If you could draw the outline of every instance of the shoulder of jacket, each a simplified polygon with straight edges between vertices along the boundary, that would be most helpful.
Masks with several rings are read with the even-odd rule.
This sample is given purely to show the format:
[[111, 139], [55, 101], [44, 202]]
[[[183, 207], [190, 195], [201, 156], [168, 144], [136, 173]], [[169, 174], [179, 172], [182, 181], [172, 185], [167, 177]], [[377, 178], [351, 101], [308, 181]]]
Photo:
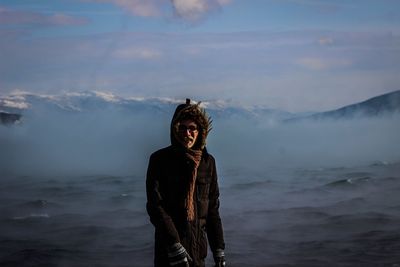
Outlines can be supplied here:
[[152, 153], [150, 157], [153, 158], [155, 158], [167, 156], [171, 154], [172, 152], [172, 147], [170, 146], [166, 147], [165, 147], [156, 151]]
[[203, 155], [206, 157], [212, 159], [210, 160], [215, 160], [213, 156], [211, 156], [213, 155], [209, 153], [207, 148], [206, 146], [203, 150]]
[[215, 159], [213, 155], [209, 153], [208, 154], [209, 159], [215, 162]]
[[203, 152], [203, 157], [204, 161], [208, 163], [208, 164], [212, 163], [211, 164], [215, 165], [215, 159], [212, 154], [208, 153], [207, 149], [206, 151], [205, 149]]

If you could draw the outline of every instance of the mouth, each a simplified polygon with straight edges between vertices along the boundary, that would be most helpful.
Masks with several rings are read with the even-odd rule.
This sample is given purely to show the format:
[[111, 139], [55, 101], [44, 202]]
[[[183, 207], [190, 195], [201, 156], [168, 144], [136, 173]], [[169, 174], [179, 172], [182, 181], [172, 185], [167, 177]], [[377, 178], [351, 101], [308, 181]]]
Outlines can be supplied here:
[[186, 136], [187, 137], [182, 137], [181, 139], [181, 143], [186, 147], [191, 147], [193, 145], [194, 141], [194, 139], [190, 137]]
[[188, 143], [193, 142], [193, 139], [188, 137], [184, 137], [183, 140], [184, 142]]

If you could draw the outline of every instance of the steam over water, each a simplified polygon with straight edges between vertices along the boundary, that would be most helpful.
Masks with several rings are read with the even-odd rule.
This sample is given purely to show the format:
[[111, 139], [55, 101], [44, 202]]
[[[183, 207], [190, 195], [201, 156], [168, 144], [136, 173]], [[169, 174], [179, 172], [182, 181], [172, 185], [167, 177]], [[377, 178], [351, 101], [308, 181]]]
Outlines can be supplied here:
[[231, 254], [231, 260], [234, 266], [399, 266], [400, 231], [400, 198], [398, 193], [400, 188], [400, 164], [365, 166], [358, 168], [271, 170], [250, 177], [249, 181], [242, 181], [243, 174], [238, 174], [237, 181], [224, 188], [225, 202], [230, 203], [225, 209], [226, 234]]
[[[290, 124], [280, 124], [273, 121], [214, 118], [214, 126], [208, 141], [209, 151], [216, 157], [219, 173], [221, 193], [221, 213], [225, 230], [227, 263], [233, 266], [400, 266], [400, 126], [398, 117], [329, 122], [306, 122]], [[9, 127], [0, 126], [0, 266], [152, 266], [153, 242], [153, 230], [145, 210], [145, 176], [147, 161], [151, 152], [169, 143], [169, 114], [154, 116], [137, 115], [126, 117], [108, 110], [103, 113], [76, 115], [33, 116], [20, 125]], [[212, 260], [209, 256], [207, 263], [212, 267]]]

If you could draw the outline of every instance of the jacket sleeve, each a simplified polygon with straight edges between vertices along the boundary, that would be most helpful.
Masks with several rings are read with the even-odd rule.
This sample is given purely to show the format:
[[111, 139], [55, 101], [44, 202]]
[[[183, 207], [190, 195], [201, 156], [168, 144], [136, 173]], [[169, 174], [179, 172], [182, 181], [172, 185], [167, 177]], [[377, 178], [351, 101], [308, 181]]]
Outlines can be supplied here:
[[207, 235], [209, 242], [211, 250], [213, 253], [218, 249], [225, 249], [225, 245], [224, 241], [222, 224], [219, 212], [219, 193], [218, 178], [216, 168], [215, 161], [213, 157], [211, 157], [212, 162], [211, 167], [212, 165], [212, 177], [210, 187], [209, 204], [207, 220]]
[[163, 201], [162, 196], [160, 192], [160, 186], [159, 182], [160, 174], [160, 165], [157, 161], [157, 157], [153, 154], [150, 158], [147, 172], [146, 183], [147, 202], [146, 207], [148, 214], [149, 214], [151, 223], [155, 226], [157, 232], [161, 234], [163, 242], [165, 242], [167, 246], [180, 242], [179, 235], [177, 231], [173, 221], [163, 207]]

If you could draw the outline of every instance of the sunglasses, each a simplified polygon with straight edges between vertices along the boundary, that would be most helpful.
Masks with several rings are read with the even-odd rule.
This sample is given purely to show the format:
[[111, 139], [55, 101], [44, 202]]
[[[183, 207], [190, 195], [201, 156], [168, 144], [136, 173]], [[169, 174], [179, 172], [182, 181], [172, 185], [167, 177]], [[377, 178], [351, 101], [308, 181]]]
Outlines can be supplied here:
[[178, 130], [179, 132], [183, 132], [190, 131], [188, 132], [192, 133], [198, 130], [197, 127], [197, 126], [192, 125], [188, 126], [184, 125], [180, 125], [178, 126]]

